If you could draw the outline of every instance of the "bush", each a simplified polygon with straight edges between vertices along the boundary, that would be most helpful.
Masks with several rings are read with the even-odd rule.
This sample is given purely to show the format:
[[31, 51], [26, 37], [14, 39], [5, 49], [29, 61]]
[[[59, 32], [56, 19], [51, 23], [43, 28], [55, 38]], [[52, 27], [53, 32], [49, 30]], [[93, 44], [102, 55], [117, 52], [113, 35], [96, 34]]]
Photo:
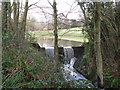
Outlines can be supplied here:
[[[12, 37], [12, 33], [13, 34], [11, 30], [5, 34], [3, 34], [3, 71], [4, 69], [3, 76], [3, 87], [6, 88], [19, 88], [28, 87], [32, 88], [33, 87], [37, 87], [36, 84], [37, 83], [41, 81], [45, 83], [44, 84], [47, 82], [48, 78], [52, 79], [50, 80], [55, 80], [60, 76], [59, 73], [60, 72], [56, 72], [56, 69], [59, 69], [59, 67], [55, 67], [55, 64], [53, 64], [51, 59], [41, 52], [40, 52], [36, 50], [32, 47], [31, 42], [36, 42], [30, 36], [26, 38], [28, 39], [24, 41], [24, 45], [22, 46], [26, 47], [22, 49], [16, 46], [16, 41], [13, 35]], [[39, 87], [47, 87], [51, 86], [52, 83], [48, 83], [47, 85], [40, 85]], [[56, 74], [54, 73], [58, 73], [59, 74]]]

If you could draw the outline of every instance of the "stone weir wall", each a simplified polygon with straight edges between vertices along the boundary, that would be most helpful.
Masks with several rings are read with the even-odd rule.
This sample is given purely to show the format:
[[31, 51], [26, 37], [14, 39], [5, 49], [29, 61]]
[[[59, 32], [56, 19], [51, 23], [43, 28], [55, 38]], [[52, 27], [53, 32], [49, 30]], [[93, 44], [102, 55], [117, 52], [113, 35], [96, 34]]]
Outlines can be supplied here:
[[[59, 47], [59, 54], [61, 57], [62, 58], [67, 56], [66, 53], [67, 55], [68, 53], [68, 57], [67, 58], [71, 57], [69, 56], [71, 55], [75, 57], [78, 59], [82, 59], [82, 58], [84, 54], [84, 46], [80, 46], [76, 47]], [[31, 43], [34, 48], [39, 51], [46, 52], [46, 48], [47, 49], [51, 47], [40, 47], [39, 44], [35, 43]], [[73, 49], [73, 50], [72, 51], [72, 49]], [[72, 55], [72, 54], [73, 54], [74, 55]]]

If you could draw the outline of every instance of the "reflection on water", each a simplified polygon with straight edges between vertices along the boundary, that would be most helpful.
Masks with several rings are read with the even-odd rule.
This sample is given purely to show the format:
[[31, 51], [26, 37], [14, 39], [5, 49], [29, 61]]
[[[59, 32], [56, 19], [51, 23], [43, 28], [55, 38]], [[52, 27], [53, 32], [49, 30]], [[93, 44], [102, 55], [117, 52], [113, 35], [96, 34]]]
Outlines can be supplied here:
[[[41, 48], [42, 47], [53, 47], [54, 45], [54, 40], [53, 39], [39, 38], [38, 37], [37, 41]], [[82, 44], [82, 43], [74, 41], [64, 40], [59, 39], [58, 43], [59, 47], [63, 47], [74, 46], [74, 47], [77, 46], [81, 46]]]

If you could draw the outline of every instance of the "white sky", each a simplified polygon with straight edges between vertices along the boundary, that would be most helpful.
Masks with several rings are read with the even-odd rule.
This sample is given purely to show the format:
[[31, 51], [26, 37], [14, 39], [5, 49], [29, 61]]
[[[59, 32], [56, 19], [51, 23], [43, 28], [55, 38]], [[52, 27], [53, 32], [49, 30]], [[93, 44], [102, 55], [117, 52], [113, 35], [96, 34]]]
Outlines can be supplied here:
[[[31, 8], [28, 13], [28, 17], [32, 17], [36, 19], [38, 21], [46, 21], [47, 19], [47, 21], [52, 18], [52, 16], [48, 15], [53, 13], [52, 8], [48, 2], [47, 0], [39, 0], [41, 1], [37, 0], [29, 0], [29, 5], [33, 4], [39, 1], [39, 4], [38, 2], [37, 6], [42, 7], [46, 7], [48, 8], [43, 8], [43, 9], [45, 13], [49, 13], [50, 14], [43, 14], [42, 10], [39, 8], [34, 7], [36, 6], [31, 7]], [[57, 4], [57, 6], [58, 14], [63, 13], [64, 13], [65, 16], [70, 10], [70, 12], [67, 17], [67, 18], [72, 19], [80, 19], [81, 16], [82, 18], [82, 14], [80, 8], [75, 1], [76, 0], [56, 0]], [[48, 0], [52, 3], [53, 3], [53, 0]], [[46, 19], [45, 17], [46, 15]]]

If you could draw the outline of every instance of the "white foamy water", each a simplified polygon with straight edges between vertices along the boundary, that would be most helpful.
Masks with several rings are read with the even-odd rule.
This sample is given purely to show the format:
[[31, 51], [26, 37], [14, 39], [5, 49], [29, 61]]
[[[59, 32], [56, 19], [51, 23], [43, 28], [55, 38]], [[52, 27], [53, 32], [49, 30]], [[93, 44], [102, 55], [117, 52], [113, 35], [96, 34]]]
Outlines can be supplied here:
[[65, 59], [70, 59], [74, 57], [74, 52], [73, 48], [69, 46], [70, 47], [63, 47], [64, 51], [65, 58], [64, 56]]
[[[86, 85], [86, 81], [87, 82], [89, 81], [81, 74], [74, 69], [74, 67], [73, 67], [76, 60], [75, 56], [74, 58], [74, 53], [72, 47], [64, 47], [64, 54], [66, 59], [70, 59], [70, 63], [68, 64], [63, 64], [62, 70], [63, 76], [64, 77], [66, 81], [71, 81], [72, 80], [76, 82], [77, 84], [84, 85], [85, 87], [85, 85], [89, 88], [91, 87], [89, 86], [94, 86], [90, 83], [89, 83]], [[46, 54], [52, 57], [54, 62], [55, 62], [54, 57], [54, 47], [45, 47]], [[78, 81], [79, 79], [79, 83]], [[80, 80], [81, 79], [83, 80]]]
[[[90, 83], [86, 84], [88, 85], [84, 84], [89, 81], [81, 74], [76, 71], [73, 66], [75, 62], [76, 59], [74, 58], [72, 58], [70, 62], [70, 64], [66, 64], [66, 66], [64, 63], [62, 70], [63, 68], [63, 75], [66, 81], [71, 81], [72, 80], [76, 82], [77, 84], [81, 83], [79, 84], [85, 85], [89, 88], [91, 87], [89, 86], [94, 86]], [[77, 81], [78, 79], [79, 81], [80, 82]], [[79, 80], [82, 79], [81, 81]], [[83, 80], [84, 80], [84, 81], [83, 82]]]

